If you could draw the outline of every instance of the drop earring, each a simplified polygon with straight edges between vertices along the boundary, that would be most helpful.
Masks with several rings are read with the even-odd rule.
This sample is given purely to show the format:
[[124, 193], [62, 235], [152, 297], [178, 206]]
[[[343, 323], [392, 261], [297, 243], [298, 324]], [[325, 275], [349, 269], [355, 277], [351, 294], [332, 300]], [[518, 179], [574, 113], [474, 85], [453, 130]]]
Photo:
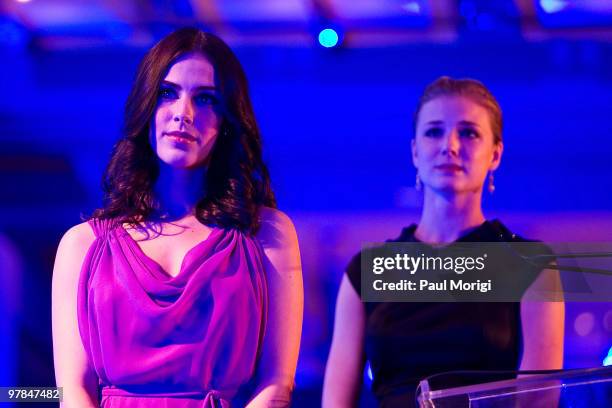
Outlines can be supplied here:
[[494, 180], [493, 171], [491, 171], [490, 173], [489, 171], [488, 182], [488, 190], [490, 194], [493, 194], [495, 190]]
[[421, 191], [422, 189], [422, 184], [418, 171], [417, 171], [415, 179], [415, 188], [417, 191]]

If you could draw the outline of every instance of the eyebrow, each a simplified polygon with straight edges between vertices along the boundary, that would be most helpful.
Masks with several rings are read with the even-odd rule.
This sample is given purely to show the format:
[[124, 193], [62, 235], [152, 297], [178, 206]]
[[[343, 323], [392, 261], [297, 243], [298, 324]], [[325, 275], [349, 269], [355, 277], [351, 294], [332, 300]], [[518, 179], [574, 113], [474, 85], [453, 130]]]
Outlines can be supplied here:
[[480, 126], [476, 123], [471, 121], [463, 120], [459, 122], [459, 124], [464, 125], [476, 127], [478, 127]]
[[[476, 123], [471, 121], [466, 120], [462, 120], [457, 123], [464, 126], [469, 126], [478, 127], [480, 126]], [[444, 123], [444, 121], [440, 120], [433, 120], [428, 122], [427, 121], [426, 125], [443, 125]]]
[[[203, 85], [195, 88], [195, 91], [200, 91], [204, 90], [213, 91], [217, 91], [217, 87], [208, 85]], [[162, 84], [163, 85], [169, 86], [178, 90], [181, 90], [182, 88], [181, 86], [177, 84], [170, 81], [164, 80], [163, 79]]]

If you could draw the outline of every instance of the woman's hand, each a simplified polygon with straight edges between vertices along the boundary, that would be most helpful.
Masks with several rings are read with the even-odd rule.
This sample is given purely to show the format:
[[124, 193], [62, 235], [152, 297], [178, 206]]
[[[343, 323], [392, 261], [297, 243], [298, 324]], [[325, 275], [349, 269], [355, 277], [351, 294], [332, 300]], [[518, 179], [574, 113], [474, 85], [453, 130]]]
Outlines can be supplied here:
[[270, 385], [264, 386], [256, 392], [256, 396], [250, 401], [246, 408], [289, 408], [291, 400], [292, 387], [275, 383], [271, 383]]

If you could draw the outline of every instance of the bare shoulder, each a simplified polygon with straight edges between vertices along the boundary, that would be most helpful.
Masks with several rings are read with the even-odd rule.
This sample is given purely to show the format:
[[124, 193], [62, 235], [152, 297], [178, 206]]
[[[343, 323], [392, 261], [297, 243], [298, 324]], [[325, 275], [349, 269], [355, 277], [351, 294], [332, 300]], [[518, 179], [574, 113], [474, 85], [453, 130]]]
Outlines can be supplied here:
[[91, 227], [87, 222], [83, 222], [72, 227], [64, 234], [60, 242], [60, 247], [86, 246], [87, 248], [95, 239], [95, 235]]
[[91, 227], [86, 221], [70, 228], [63, 236], [59, 244], [56, 257], [56, 271], [65, 269], [60, 266], [82, 262], [88, 250], [94, 241], [95, 239], [95, 235]]
[[261, 228], [273, 226], [280, 229], [294, 229], [293, 224], [289, 216], [280, 210], [274, 208], [262, 206], [260, 209]]
[[269, 246], [274, 246], [297, 245], [297, 234], [292, 220], [282, 211], [269, 207], [261, 207], [259, 217], [260, 215], [260, 228], [256, 235], [258, 239], [264, 247]]

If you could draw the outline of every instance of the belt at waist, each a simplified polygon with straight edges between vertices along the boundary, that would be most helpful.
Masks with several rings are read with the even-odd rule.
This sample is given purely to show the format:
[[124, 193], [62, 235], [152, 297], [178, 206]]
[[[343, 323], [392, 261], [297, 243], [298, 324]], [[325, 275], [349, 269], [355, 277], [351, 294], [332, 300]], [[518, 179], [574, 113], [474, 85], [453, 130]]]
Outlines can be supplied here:
[[102, 397], [148, 398], [152, 399], [159, 398], [185, 399], [198, 400], [202, 402], [202, 407], [209, 408], [229, 408], [230, 406], [229, 398], [224, 398], [221, 392], [216, 390], [200, 391], [166, 392], [137, 392], [115, 387], [103, 386], [101, 392]]

